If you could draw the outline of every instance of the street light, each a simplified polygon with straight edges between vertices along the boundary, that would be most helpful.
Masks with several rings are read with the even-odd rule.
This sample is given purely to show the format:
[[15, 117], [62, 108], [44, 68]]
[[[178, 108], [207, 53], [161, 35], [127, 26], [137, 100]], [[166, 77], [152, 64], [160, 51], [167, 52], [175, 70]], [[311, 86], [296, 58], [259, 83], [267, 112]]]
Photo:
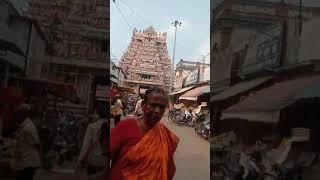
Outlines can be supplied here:
[[172, 92], [173, 81], [174, 71], [174, 64], [175, 54], [176, 40], [176, 36], [177, 28], [178, 24], [180, 27], [182, 23], [177, 20], [176, 21], [172, 23], [174, 25], [175, 29], [175, 33], [174, 44], [173, 55], [172, 66], [172, 70], [170, 83], [170, 87], [169, 92]]

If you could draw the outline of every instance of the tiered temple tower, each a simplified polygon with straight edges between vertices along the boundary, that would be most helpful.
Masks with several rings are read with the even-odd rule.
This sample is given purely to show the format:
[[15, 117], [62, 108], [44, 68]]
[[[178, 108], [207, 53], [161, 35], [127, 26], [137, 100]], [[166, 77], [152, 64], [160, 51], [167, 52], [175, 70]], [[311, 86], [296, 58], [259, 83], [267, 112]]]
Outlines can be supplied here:
[[170, 58], [168, 54], [167, 45], [167, 33], [159, 33], [154, 30], [152, 25], [145, 30], [142, 31], [135, 28], [133, 31], [133, 35], [130, 43], [127, 49], [124, 53], [120, 61], [120, 66], [127, 75], [127, 79], [125, 81], [127, 86], [134, 87], [137, 93], [143, 93], [147, 89], [154, 86], [158, 86], [163, 88], [167, 91], [169, 91], [170, 82], [171, 66], [171, 62]]

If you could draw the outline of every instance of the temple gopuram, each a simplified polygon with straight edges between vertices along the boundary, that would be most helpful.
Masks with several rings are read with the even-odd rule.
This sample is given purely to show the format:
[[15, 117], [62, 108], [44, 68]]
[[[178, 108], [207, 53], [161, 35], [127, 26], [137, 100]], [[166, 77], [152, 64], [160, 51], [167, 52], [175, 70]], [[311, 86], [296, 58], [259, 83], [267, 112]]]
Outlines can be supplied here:
[[122, 56], [119, 64], [122, 69], [127, 76], [127, 79], [125, 79], [125, 85], [129, 87], [133, 87], [137, 94], [143, 94], [148, 89], [155, 86], [164, 88], [168, 92], [170, 87], [171, 62], [170, 58], [168, 54], [167, 45], [167, 33], [160, 33], [156, 32], [152, 26], [151, 26], [146, 29], [142, 31], [135, 28], [133, 31], [133, 35], [130, 43], [127, 49]]
[[[107, 63], [109, 55], [109, 26], [110, 16], [109, 18], [110, 1], [102, 0], [31, 0], [28, 10], [25, 14], [27, 17], [35, 20], [39, 23], [43, 32], [51, 47], [48, 54], [49, 60], [47, 67], [43, 69], [43, 77], [49, 79], [74, 84], [77, 90], [77, 95], [80, 99], [80, 104], [88, 108], [94, 102], [97, 85], [97, 79], [108, 81], [109, 63]], [[101, 82], [105, 84], [107, 82]]]

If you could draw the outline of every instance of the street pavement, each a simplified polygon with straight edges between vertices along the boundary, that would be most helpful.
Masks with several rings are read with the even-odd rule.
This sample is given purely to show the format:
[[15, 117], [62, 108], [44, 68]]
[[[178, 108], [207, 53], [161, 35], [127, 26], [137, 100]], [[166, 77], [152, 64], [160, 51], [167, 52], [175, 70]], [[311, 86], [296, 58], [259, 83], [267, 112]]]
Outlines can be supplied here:
[[188, 127], [184, 126], [180, 126], [173, 124], [168, 121], [167, 116], [163, 116], [162, 123], [164, 124], [178, 136], [180, 140], [177, 150], [175, 154], [176, 173], [174, 179], [175, 180], [210, 180], [210, 143], [200, 136], [197, 135], [193, 128]]

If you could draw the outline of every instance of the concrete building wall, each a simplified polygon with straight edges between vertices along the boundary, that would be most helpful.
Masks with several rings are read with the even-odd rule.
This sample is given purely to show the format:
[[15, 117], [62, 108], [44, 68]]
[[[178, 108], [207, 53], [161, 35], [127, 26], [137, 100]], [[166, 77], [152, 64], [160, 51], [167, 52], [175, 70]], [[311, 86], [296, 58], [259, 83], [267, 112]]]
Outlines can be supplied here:
[[320, 27], [320, 17], [318, 16], [319, 17], [315, 17], [311, 20], [303, 24], [301, 39], [301, 43], [299, 53], [299, 60], [300, 62], [308, 60], [320, 60], [320, 53], [319, 49], [320, 45], [320, 39], [319, 35]]
[[210, 67], [205, 67], [203, 77], [202, 75], [203, 79], [200, 81], [210, 81]]
[[229, 30], [228, 32], [224, 32], [214, 33], [213, 35], [214, 41], [213, 39], [214, 44], [217, 44], [216, 49], [216, 50], [212, 55], [213, 59], [212, 66], [212, 73], [211, 84], [221, 83], [222, 81], [225, 85], [225, 82], [230, 80], [231, 73], [231, 63], [232, 65], [231, 52], [230, 39], [231, 33]]
[[44, 39], [40, 36], [39, 31], [37, 30], [35, 25], [33, 25], [32, 30], [30, 42], [30, 46], [27, 63], [27, 75], [30, 76], [40, 78], [42, 74], [42, 67], [47, 63], [49, 63], [49, 57], [47, 56], [46, 55], [45, 51], [46, 47], [46, 43]]
[[119, 66], [118, 71], [119, 71], [118, 82], [119, 87], [120, 86], [124, 86], [125, 77], [123, 72]]
[[[175, 90], [177, 90], [181, 89], [184, 85], [183, 82], [184, 84], [184, 79], [188, 77], [188, 75], [193, 71], [187, 70], [180, 70], [176, 72], [176, 76], [175, 80], [174, 85]], [[181, 71], [181, 75], [180, 73], [179, 71]]]
[[[1, 0], [0, 5], [0, 29], [1, 27], [0, 35], [0, 39], [10, 42], [14, 44], [23, 52], [25, 52], [27, 44], [27, 39], [28, 33], [27, 28], [30, 24], [29, 22], [16, 19], [10, 18], [10, 14], [13, 15], [14, 11], [13, 7]], [[24, 57], [8, 51], [6, 55], [1, 57], [21, 69], [24, 69]]]
[[[42, 66], [42, 64], [46, 62], [45, 51], [46, 43], [41, 37], [38, 30], [33, 22], [27, 19], [21, 18], [16, 12], [16, 8], [14, 7], [21, 8], [27, 5], [22, 3], [24, 2], [14, 1], [11, 2], [17, 4], [10, 5], [10, 3], [6, 3], [2, 0], [0, 3], [0, 28], [1, 26], [0, 37], [1, 39], [12, 43], [16, 45], [22, 52], [26, 54], [28, 45], [29, 44], [30, 46], [27, 60], [28, 62], [26, 69], [27, 75], [40, 77]], [[25, 65], [25, 61], [26, 59], [22, 56], [12, 52], [8, 51], [6, 56], [2, 56], [6, 61], [24, 71]], [[29, 34], [30, 36], [30, 43], [29, 40]], [[31, 30], [31, 33], [28, 32]]]

